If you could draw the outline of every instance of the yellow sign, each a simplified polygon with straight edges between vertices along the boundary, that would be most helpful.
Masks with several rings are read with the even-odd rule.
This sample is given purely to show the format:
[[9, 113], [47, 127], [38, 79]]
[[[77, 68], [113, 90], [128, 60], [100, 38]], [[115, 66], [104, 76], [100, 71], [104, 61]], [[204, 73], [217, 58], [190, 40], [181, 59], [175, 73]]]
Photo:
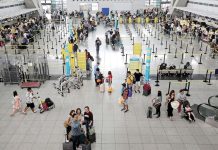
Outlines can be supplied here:
[[130, 16], [128, 22], [130, 25], [132, 22], [132, 20]]
[[119, 21], [119, 23], [122, 24], [123, 22], [123, 20], [120, 16]]
[[128, 68], [128, 70], [132, 73], [136, 72], [136, 68], [137, 70], [138, 68], [140, 73], [142, 70], [142, 65], [140, 61], [130, 61]]
[[142, 48], [142, 44], [140, 43], [135, 43], [133, 47], [133, 55], [136, 55], [141, 56]]
[[86, 71], [86, 53], [84, 52], [78, 52], [77, 55], [77, 64], [79, 68], [83, 71]]
[[138, 18], [137, 16], [136, 21], [139, 25], [141, 21], [141, 18], [139, 17]]
[[74, 44], [68, 43], [68, 49], [69, 53], [72, 53], [73, 49], [73, 45]]
[[156, 18], [154, 20], [155, 24], [158, 23], [158, 17], [154, 17]]
[[71, 56], [70, 59], [70, 63], [72, 72], [76, 71], [75, 70], [75, 55], [73, 53], [69, 56]]
[[149, 17], [146, 17], [146, 23], [148, 24], [150, 21]]

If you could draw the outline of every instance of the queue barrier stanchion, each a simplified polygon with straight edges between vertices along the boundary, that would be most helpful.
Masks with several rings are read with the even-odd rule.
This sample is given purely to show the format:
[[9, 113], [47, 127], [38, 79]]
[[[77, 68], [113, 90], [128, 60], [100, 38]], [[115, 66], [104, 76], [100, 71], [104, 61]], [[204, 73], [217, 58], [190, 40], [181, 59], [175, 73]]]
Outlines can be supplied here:
[[65, 73], [65, 67], [63, 62], [62, 67], [63, 76]]
[[188, 82], [188, 86], [186, 96], [191, 96], [190, 93], [190, 84], [191, 86], [190, 82]]
[[134, 45], [134, 38], [133, 36], [133, 41], [132, 45]]
[[188, 44], [186, 45], [186, 49], [185, 53], [188, 53]]
[[177, 58], [177, 49], [176, 47], [174, 58]]
[[188, 79], [186, 77], [186, 81], [184, 90], [186, 90], [187, 92], [188, 88]]
[[193, 46], [192, 51], [191, 57], [194, 57], [194, 48]]
[[58, 52], [57, 46], [56, 49], [56, 59], [58, 59], [58, 55], [57, 50]]
[[54, 41], [50, 41], [52, 42], [52, 48], [50, 49], [54, 49], [53, 42]]
[[156, 30], [155, 33], [154, 38], [156, 38]]
[[38, 42], [37, 37], [35, 34], [34, 38], [35, 36], [35, 42]]
[[144, 33], [144, 38], [143, 40], [144, 42], [146, 37]]
[[47, 42], [49, 42], [49, 38], [47, 34]]
[[45, 41], [43, 37], [43, 45], [45, 45]]
[[160, 34], [158, 32], [158, 40], [160, 40]]
[[44, 47], [43, 49], [43, 54], [45, 59], [46, 58], [45, 51]]
[[156, 47], [155, 56], [153, 57], [158, 57], [157, 54], [157, 49]]
[[55, 39], [56, 45], [57, 47], [57, 42], [58, 42], [56, 37]]
[[42, 39], [41, 32], [40, 33], [40, 39]]
[[208, 82], [208, 80], [207, 79], [209, 70], [207, 69], [204, 81], [202, 82]]
[[163, 63], [165, 63], [165, 59], [166, 55], [165, 53], [164, 56]]
[[203, 54], [207, 54], [208, 46], [208, 44], [205, 49], [205, 53]]
[[156, 79], [155, 84], [156, 82], [155, 86], [160, 86], [159, 83], [159, 77], [158, 68], [157, 70]]
[[154, 46], [155, 46], [153, 43], [152, 53], [156, 53], [155, 52], [154, 48], [155, 50]]
[[168, 93], [167, 91], [166, 95], [169, 95], [171, 87], [171, 82], [169, 82], [168, 87]]
[[127, 55], [126, 53], [125, 64], [124, 62], [125, 65], [128, 64], [127, 61]]
[[25, 54], [23, 54], [24, 62], [25, 66], [27, 63], [26, 62], [26, 58]]
[[183, 46], [182, 41], [182, 39], [180, 43], [180, 47], [182, 50], [182, 44]]
[[170, 45], [169, 43], [168, 53], [171, 53]]
[[64, 65], [65, 63], [65, 59], [64, 54], [62, 54], [63, 62]]
[[4, 46], [5, 54], [7, 54], [7, 51], [5, 43]]
[[168, 49], [167, 44], [167, 39], [165, 45], [166, 43], [165, 48], [166, 49]]
[[151, 31], [150, 30], [151, 36], [152, 37], [153, 36], [153, 32]]
[[145, 65], [145, 55], [147, 54], [143, 54], [143, 65]]
[[60, 38], [60, 34], [59, 36], [58, 34], [59, 40], [58, 42], [61, 42]]
[[34, 55], [35, 51], [34, 43], [32, 45], [33, 49], [33, 53]]
[[200, 59], [198, 64], [202, 64], [202, 54], [200, 54]]
[[41, 48], [38, 40], [38, 49], [42, 49]]
[[182, 68], [181, 70], [180, 68], [178, 81], [181, 82], [182, 80]]
[[212, 71], [210, 71], [208, 83], [207, 85], [213, 85], [211, 83]]
[[27, 53], [29, 58], [29, 49], [27, 47]]
[[148, 36], [146, 40], [146, 45], [148, 45]]
[[173, 41], [173, 34], [171, 34], [171, 38], [172, 36], [171, 41]]
[[148, 48], [150, 48], [150, 39], [148, 42]]
[[143, 38], [143, 32], [141, 32], [141, 38]]
[[17, 51], [15, 46], [15, 55], [17, 55]]
[[181, 58], [181, 64], [185, 64], [183, 62], [184, 57], [184, 53], [182, 53]]
[[47, 54], [50, 54], [49, 47], [47, 43]]
[[122, 43], [121, 50], [122, 56], [125, 56], [124, 51], [124, 47]]
[[163, 37], [161, 37], [161, 45], [163, 45]]

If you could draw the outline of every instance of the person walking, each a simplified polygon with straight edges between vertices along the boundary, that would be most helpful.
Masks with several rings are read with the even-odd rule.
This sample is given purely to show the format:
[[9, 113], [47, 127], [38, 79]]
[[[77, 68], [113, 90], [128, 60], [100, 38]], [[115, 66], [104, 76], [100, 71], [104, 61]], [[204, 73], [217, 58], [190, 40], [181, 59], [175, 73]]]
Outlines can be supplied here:
[[26, 106], [23, 112], [25, 115], [27, 112], [28, 108], [31, 108], [32, 112], [35, 113], [37, 112], [34, 110], [35, 106], [33, 101], [34, 97], [33, 95], [34, 95], [32, 90], [29, 86], [29, 88], [27, 88], [26, 99]]
[[140, 93], [140, 82], [142, 75], [143, 77], [142, 73], [139, 72], [139, 69], [136, 69], [136, 72], [134, 74], [135, 83], [134, 84], [134, 90], [136, 94], [137, 92]]
[[96, 50], [97, 58], [99, 56], [99, 52], [101, 44], [102, 44], [100, 39], [97, 37], [96, 42], [95, 40]]
[[155, 106], [156, 112], [156, 113], [152, 115], [157, 115], [156, 119], [157, 118], [159, 118], [161, 114], [160, 110], [162, 103], [161, 105], [162, 101], [162, 92], [160, 91], [159, 90], [156, 98], [152, 100], [153, 104], [154, 108]]
[[71, 125], [72, 134], [73, 146], [73, 150], [75, 150], [79, 147], [80, 143], [80, 137], [82, 133], [81, 132], [81, 122], [79, 120], [79, 116], [75, 114], [74, 113], [73, 118]]
[[178, 113], [182, 113], [181, 112], [182, 109], [181, 109], [184, 101], [186, 100], [186, 96], [184, 92], [186, 90], [182, 89], [181, 89], [178, 94], [177, 96], [177, 100], [179, 103], [178, 109]]
[[22, 107], [21, 109], [21, 100], [19, 96], [18, 95], [17, 91], [14, 91], [13, 94], [14, 99], [12, 103], [13, 103], [13, 111], [11, 115], [9, 116], [14, 116], [16, 112], [21, 111]]
[[122, 94], [121, 95], [124, 101], [123, 104], [123, 109], [122, 107], [121, 111], [124, 111], [125, 114], [128, 110], [129, 112], [128, 103], [128, 98], [129, 92], [128, 88], [127, 88], [125, 83], [123, 83], [122, 86]]

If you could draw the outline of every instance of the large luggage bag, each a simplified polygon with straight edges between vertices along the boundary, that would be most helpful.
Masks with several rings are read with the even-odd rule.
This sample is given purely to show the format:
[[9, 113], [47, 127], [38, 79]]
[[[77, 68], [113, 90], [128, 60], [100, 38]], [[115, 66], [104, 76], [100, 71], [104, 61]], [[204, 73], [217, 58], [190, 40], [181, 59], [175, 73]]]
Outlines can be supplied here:
[[89, 135], [89, 142], [92, 143], [96, 142], [96, 134], [94, 133], [91, 135]]
[[63, 150], [72, 150], [73, 148], [73, 142], [66, 142], [67, 140], [67, 135], [65, 135], [65, 142], [63, 144]]
[[147, 118], [152, 118], [152, 108], [153, 107], [149, 106], [147, 112]]
[[151, 88], [150, 84], [144, 84], [143, 89], [143, 95], [146, 96], [150, 95], [151, 93]]
[[88, 144], [84, 144], [80, 145], [82, 146], [82, 150], [91, 150], [91, 143], [86, 143]]

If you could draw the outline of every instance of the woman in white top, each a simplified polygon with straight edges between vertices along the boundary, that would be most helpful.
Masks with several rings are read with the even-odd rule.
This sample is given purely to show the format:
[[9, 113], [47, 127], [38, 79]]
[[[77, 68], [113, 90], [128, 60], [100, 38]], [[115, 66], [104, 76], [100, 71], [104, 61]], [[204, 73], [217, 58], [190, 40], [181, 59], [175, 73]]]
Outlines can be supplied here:
[[178, 94], [177, 96], [177, 100], [179, 103], [178, 109], [178, 113], [182, 112], [181, 111], [182, 105], [183, 105], [183, 101], [187, 100], [186, 99], [186, 96], [184, 92], [186, 91], [183, 89], [181, 89]]

